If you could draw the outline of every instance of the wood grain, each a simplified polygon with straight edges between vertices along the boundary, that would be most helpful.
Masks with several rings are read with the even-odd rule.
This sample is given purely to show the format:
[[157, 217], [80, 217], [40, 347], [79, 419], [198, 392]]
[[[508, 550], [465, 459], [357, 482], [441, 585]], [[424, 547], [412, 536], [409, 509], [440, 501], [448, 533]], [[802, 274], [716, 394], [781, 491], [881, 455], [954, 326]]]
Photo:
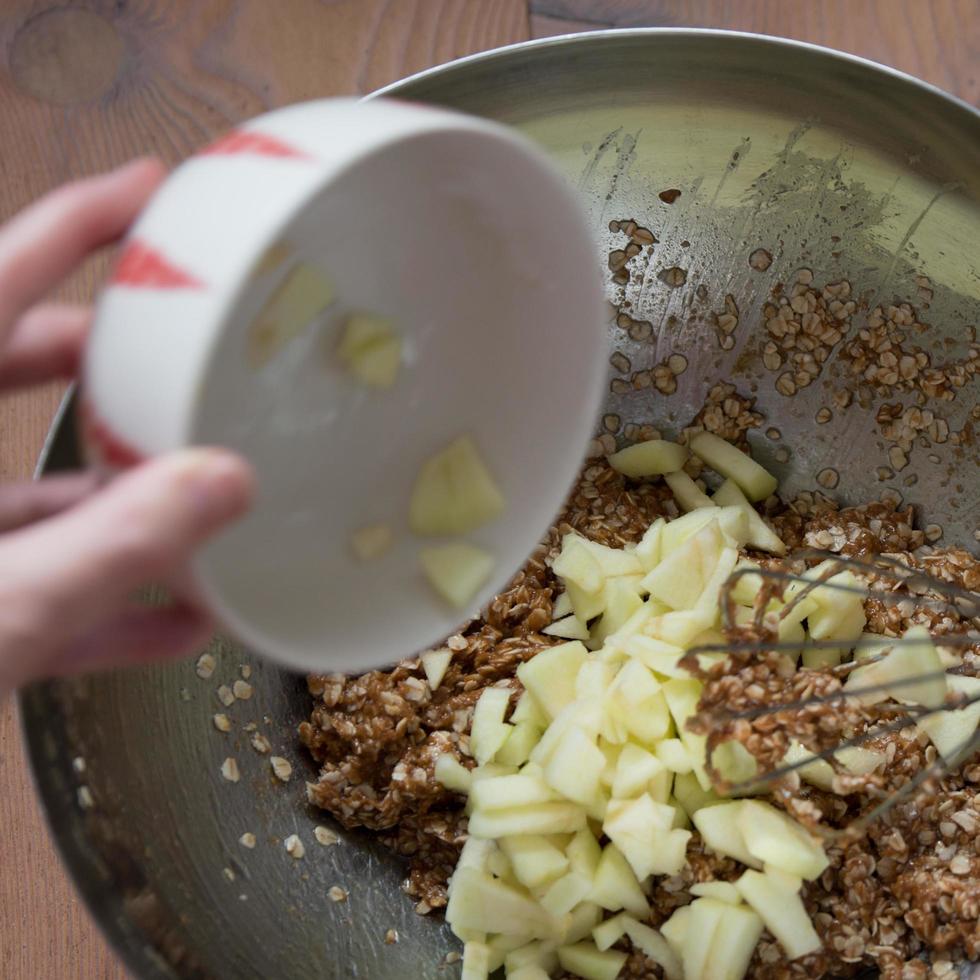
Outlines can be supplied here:
[[[71, 178], [100, 171], [140, 154], [157, 154], [171, 165], [239, 120], [287, 102], [328, 95], [362, 93], [410, 73], [454, 58], [528, 37], [526, 0], [235, 0], [48, 3], [29, 0], [5, 0], [0, 11], [0, 121], [4, 137], [0, 215], [4, 219], [47, 190]], [[0, 705], [0, 977], [4, 980], [118, 980], [126, 976], [70, 887], [50, 844], [23, 761], [13, 705]], [[29, 477], [63, 386], [55, 385], [0, 400], [0, 480]], [[105, 258], [92, 262], [58, 292], [65, 297], [88, 299], [104, 273]]]
[[975, 0], [772, 0], [531, 0], [531, 30], [535, 37], [615, 27], [700, 27], [746, 31], [782, 36], [828, 46], [886, 64], [922, 78], [980, 107], [980, 8]]

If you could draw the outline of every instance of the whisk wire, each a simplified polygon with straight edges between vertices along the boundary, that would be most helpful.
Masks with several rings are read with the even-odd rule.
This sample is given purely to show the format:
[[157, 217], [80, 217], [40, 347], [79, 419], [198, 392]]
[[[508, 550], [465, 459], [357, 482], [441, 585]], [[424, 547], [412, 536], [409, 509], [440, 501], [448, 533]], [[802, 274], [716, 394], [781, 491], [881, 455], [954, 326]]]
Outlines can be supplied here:
[[[800, 574], [776, 568], [745, 566], [736, 569], [723, 586], [721, 603], [725, 630], [734, 631], [735, 604], [732, 593], [745, 576], [757, 576], [765, 582], [803, 585], [787, 596], [785, 586], [780, 591], [758, 588], [753, 601], [754, 625], [761, 630], [775, 611], [777, 623], [783, 621], [818, 588], [847, 593], [888, 603], [914, 602], [921, 607], [947, 607], [955, 610], [960, 620], [980, 624], [980, 596], [886, 555], [876, 555], [874, 562], [806, 548], [794, 555], [797, 559], [825, 561], [826, 566], [816, 574]], [[836, 744], [728, 787], [732, 794], [753, 792], [819, 760], [840, 765], [837, 753], [901, 731], [938, 712], [963, 710], [980, 702], [980, 692], [971, 697], [959, 692], [948, 695], [942, 704], [931, 708], [920, 704], [891, 702], [885, 707], [901, 716], [875, 725]], [[742, 654], [777, 652], [797, 657], [806, 650], [874, 649], [874, 654], [827, 668], [822, 672], [841, 677], [860, 667], [880, 662], [897, 647], [923, 643], [920, 637], [863, 636], [853, 642], [836, 639], [788, 641], [776, 639], [702, 644], [688, 650], [683, 659], [693, 664], [700, 654]], [[949, 676], [950, 669], [923, 672], [880, 683], [869, 683], [790, 701], [731, 711], [717, 710], [710, 713], [713, 720], [724, 722], [747, 720], [883, 694], [893, 699], [896, 691]], [[823, 829], [829, 837], [858, 833], [932, 779], [949, 770], [949, 759], [940, 755], [845, 829]], [[980, 633], [973, 629], [965, 633], [946, 633], [931, 638], [939, 647], [966, 648], [980, 644]], [[965, 760], [980, 748], [980, 727], [949, 758]], [[866, 586], [840, 576], [846, 570], [879, 582], [892, 582], [903, 591]], [[772, 599], [784, 600], [778, 610], [769, 610]], [[878, 698], [867, 706], [882, 703]]]

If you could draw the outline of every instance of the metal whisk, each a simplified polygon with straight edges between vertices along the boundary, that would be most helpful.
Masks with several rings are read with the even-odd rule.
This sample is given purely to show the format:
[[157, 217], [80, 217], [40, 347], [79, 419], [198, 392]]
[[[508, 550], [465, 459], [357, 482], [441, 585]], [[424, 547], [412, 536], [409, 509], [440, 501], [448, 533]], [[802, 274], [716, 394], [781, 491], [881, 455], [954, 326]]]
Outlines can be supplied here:
[[[703, 654], [727, 653], [747, 657], [780, 651], [796, 658], [805, 650], [875, 647], [878, 654], [821, 669], [821, 673], [843, 679], [855, 668], [882, 660], [894, 647], [923, 641], [898, 637], [863, 638], [849, 645], [839, 639], [786, 642], [777, 640], [739, 641], [732, 593], [742, 576], [758, 576], [764, 583], [755, 595], [753, 625], [759, 633], [768, 626], [770, 632], [817, 588], [850, 592], [885, 603], [914, 602], [920, 607], [953, 610], [965, 630], [932, 637], [937, 646], [964, 648], [980, 644], [980, 596], [887, 555], [877, 555], [871, 560], [862, 560], [816, 550], [803, 550], [791, 556], [802, 561], [819, 560], [827, 565], [820, 574], [806, 577], [781, 568], [747, 567], [736, 569], [723, 588], [721, 596], [724, 629], [733, 642], [701, 645], [688, 651], [687, 659]], [[819, 752], [807, 749], [807, 755], [753, 776], [750, 780], [726, 787], [731, 794], [755, 792], [821, 759], [834, 765], [839, 751], [900, 731], [939, 711], [961, 710], [980, 700], [980, 693], [969, 697], [961, 693], [950, 693], [940, 707], [890, 703], [886, 707], [894, 719], [875, 725]], [[849, 700], [944, 676], [957, 668], [876, 684], [869, 684], [797, 700], [738, 710], [712, 712], [714, 722], [752, 721], [767, 716], [797, 711], [820, 705], [842, 706]], [[859, 832], [929, 780], [950, 770], [948, 762], [941, 755], [844, 830], [824, 830], [830, 836]], [[955, 757], [963, 762], [980, 748], [980, 727], [958, 750]], [[874, 583], [868, 588], [833, 579], [845, 570]], [[767, 610], [772, 599], [782, 599], [789, 584], [797, 583], [778, 614]]]

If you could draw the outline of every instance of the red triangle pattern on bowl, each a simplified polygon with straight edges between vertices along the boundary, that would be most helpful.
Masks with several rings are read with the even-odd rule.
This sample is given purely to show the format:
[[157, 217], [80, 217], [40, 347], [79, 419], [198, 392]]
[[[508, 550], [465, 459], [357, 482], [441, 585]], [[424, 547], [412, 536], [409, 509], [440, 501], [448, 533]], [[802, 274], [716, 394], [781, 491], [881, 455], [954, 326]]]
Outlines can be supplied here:
[[253, 131], [233, 130], [200, 151], [198, 155], [220, 155], [253, 154], [270, 157], [302, 159], [311, 159], [308, 154], [276, 138]]
[[144, 461], [145, 456], [110, 429], [97, 415], [89, 399], [83, 395], [79, 401], [78, 418], [81, 438], [84, 445], [95, 454], [99, 462], [114, 468], [128, 468]]
[[204, 287], [204, 283], [191, 274], [172, 263], [158, 251], [140, 240], [134, 239], [125, 244], [110, 278], [110, 284], [132, 287], [161, 288], [168, 289], [183, 288], [196, 289]]

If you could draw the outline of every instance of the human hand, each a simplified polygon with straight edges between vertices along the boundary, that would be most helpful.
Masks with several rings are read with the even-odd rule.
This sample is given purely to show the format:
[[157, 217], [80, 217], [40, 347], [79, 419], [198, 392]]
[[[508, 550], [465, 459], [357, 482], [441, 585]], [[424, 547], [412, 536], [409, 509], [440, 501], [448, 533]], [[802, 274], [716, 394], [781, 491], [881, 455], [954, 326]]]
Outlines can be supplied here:
[[[133, 595], [144, 584], [178, 578], [192, 552], [214, 533], [249, 508], [253, 477], [245, 461], [222, 449], [190, 449], [158, 457], [124, 473], [102, 487], [94, 473], [54, 477], [39, 482], [0, 486], [0, 693], [38, 678], [187, 654], [206, 641], [211, 628], [207, 615], [184, 600], [159, 609], [139, 605]], [[24, 210], [0, 229], [0, 390], [74, 376], [91, 318], [90, 308], [43, 302], [45, 295], [95, 250], [120, 238], [165, 174], [161, 163], [141, 159], [110, 173], [64, 186]]]

